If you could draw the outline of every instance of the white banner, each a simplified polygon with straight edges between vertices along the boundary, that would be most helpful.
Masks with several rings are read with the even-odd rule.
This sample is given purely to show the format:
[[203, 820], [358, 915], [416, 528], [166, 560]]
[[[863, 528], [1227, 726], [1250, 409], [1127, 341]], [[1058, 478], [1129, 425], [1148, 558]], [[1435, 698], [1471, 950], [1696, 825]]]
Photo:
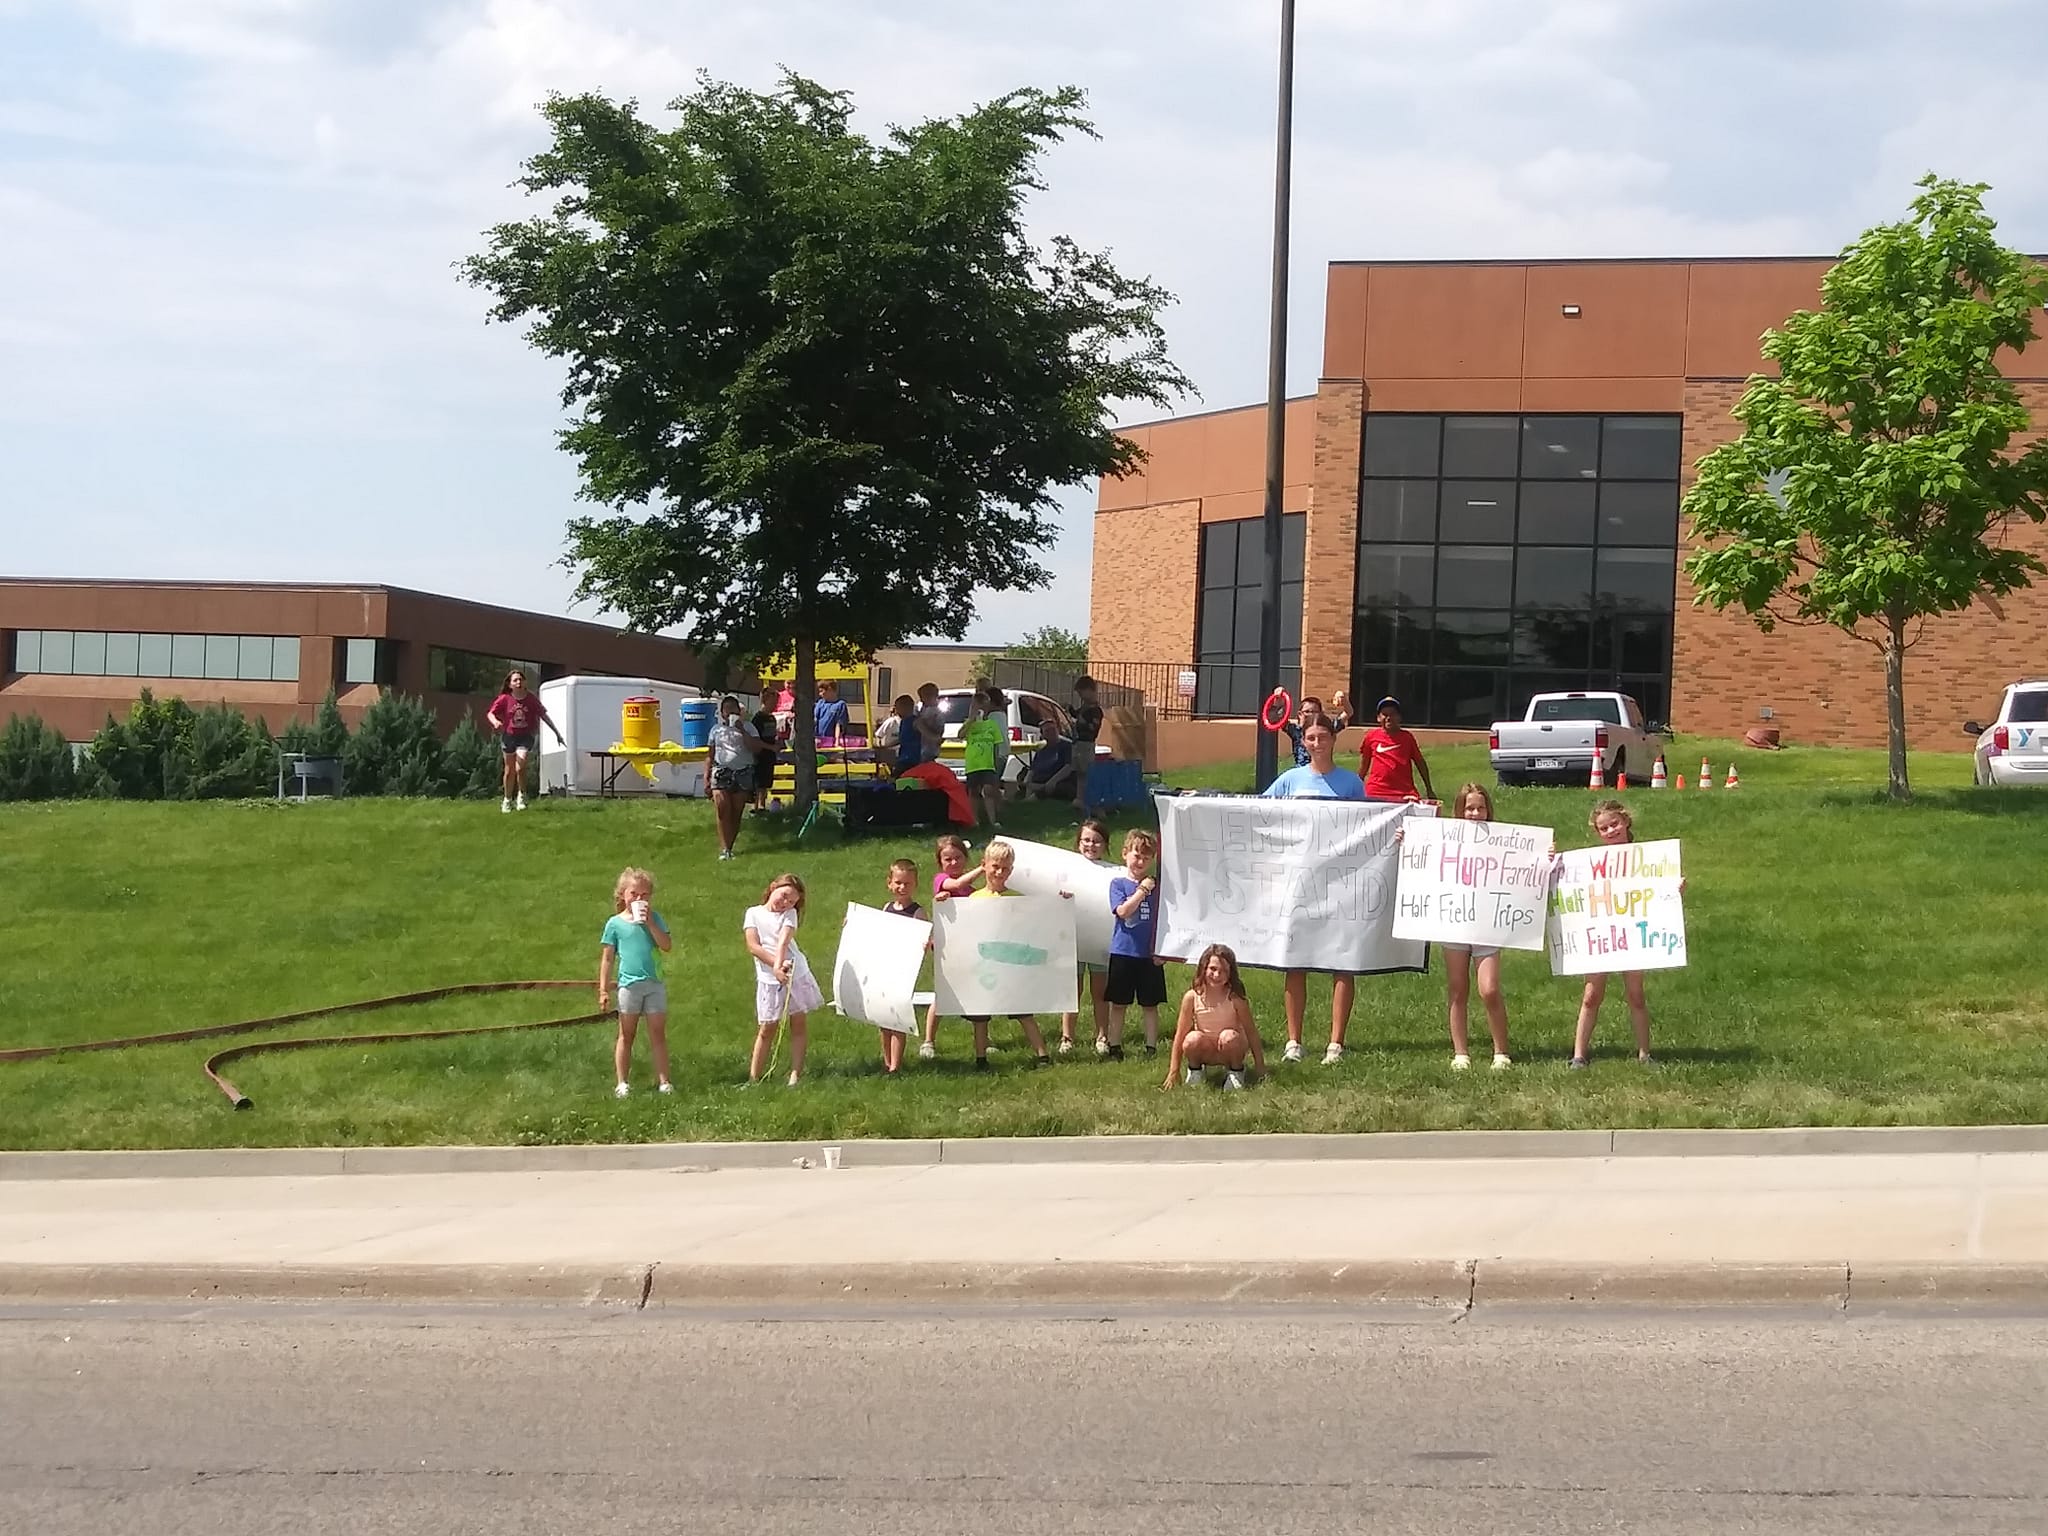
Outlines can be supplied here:
[[1601, 845], [1562, 854], [1550, 897], [1547, 942], [1553, 975], [1579, 975], [1680, 968], [1688, 963], [1682, 895], [1680, 845], [1676, 839], [1637, 844]]
[[911, 1033], [917, 1028], [917, 983], [932, 932], [932, 923], [856, 904], [848, 905], [834, 969], [834, 1005], [844, 1016], [899, 1033]]
[[1406, 828], [1400, 854], [1393, 936], [1449, 944], [1541, 951], [1545, 946], [1545, 919], [1554, 835], [1550, 828], [1455, 819], [1417, 820]]
[[1242, 966], [1361, 973], [1426, 969], [1427, 945], [1392, 937], [1398, 847], [1393, 836], [1406, 819], [1429, 816], [1428, 808], [1363, 802], [1179, 795], [1156, 799], [1161, 825], [1159, 956], [1192, 961], [1210, 942], [1230, 945]]
[[938, 1013], [953, 1017], [1070, 1012], [1077, 1009], [1077, 965], [1073, 903], [1060, 897], [1019, 896], [995, 898], [972, 896], [934, 903], [935, 988]]
[[1109, 898], [1110, 881], [1124, 872], [1120, 866], [1099, 866], [1074, 851], [1014, 838], [1006, 838], [1016, 852], [1010, 886], [1022, 896], [1058, 896], [1065, 892], [1074, 898], [1069, 904], [1074, 922], [1078, 960], [1098, 966], [1106, 966], [1114, 923]]

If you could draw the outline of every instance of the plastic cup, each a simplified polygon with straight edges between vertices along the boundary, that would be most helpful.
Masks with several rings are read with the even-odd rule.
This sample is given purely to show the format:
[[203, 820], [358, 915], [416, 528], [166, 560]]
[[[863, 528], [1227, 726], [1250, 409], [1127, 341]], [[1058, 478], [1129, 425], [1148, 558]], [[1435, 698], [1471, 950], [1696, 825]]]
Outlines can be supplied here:
[[837, 1146], [828, 1146], [823, 1148], [824, 1165], [827, 1170], [838, 1170], [841, 1166], [842, 1148]]
[[643, 924], [647, 922], [649, 911], [649, 903], [645, 900], [634, 900], [629, 905], [630, 914], [634, 922]]

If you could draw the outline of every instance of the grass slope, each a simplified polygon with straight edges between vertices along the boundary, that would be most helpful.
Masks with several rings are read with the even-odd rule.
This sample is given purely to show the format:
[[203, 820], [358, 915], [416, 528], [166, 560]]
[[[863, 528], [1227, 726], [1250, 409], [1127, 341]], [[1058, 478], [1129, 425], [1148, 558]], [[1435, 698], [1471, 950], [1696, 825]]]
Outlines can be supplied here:
[[[811, 886], [806, 952], [826, 972], [846, 901], [880, 902], [886, 861], [905, 852], [932, 869], [926, 838], [790, 844], [786, 829], [751, 824], [738, 862], [716, 863], [708, 806], [683, 802], [547, 802], [509, 819], [492, 805], [364, 800], [324, 804], [71, 804], [0, 807], [0, 1046], [162, 1031], [459, 982], [592, 975], [614, 874], [627, 862], [651, 866], [678, 944], [669, 964], [679, 1093], [610, 1099], [609, 1025], [490, 1040], [314, 1051], [236, 1064], [233, 1074], [257, 1107], [235, 1114], [199, 1074], [206, 1043], [0, 1066], [0, 1145], [19, 1148], [200, 1146], [1487, 1127], [1675, 1126], [2032, 1121], [2048, 1119], [2040, 934], [2048, 931], [2048, 882], [2040, 858], [2048, 798], [1968, 789], [1968, 759], [1935, 754], [1914, 763], [1920, 802], [1902, 810], [1880, 803], [1881, 753], [1743, 753], [1741, 792], [1631, 793], [1641, 836], [1685, 839], [1693, 966], [1650, 981], [1661, 1071], [1636, 1069], [1616, 988], [1589, 1074], [1564, 1070], [1577, 991], [1532, 954], [1507, 957], [1515, 1071], [1450, 1075], [1441, 974], [1362, 981], [1346, 1064], [1289, 1068], [1249, 1095], [1158, 1092], [1164, 1063], [1073, 1058], [1052, 1074], [1024, 1075], [1014, 1034], [995, 1079], [970, 1077], [965, 1025], [943, 1026], [940, 1061], [882, 1081], [872, 1029], [815, 1017], [811, 1077], [801, 1089], [743, 1090], [753, 984], [736, 925], [772, 873], [795, 867]], [[444, 1027], [560, 1016], [587, 1006], [580, 994], [457, 1001], [302, 1026], [305, 1034]], [[1502, 818], [1556, 827], [1563, 847], [1585, 842], [1586, 793], [1530, 789], [1501, 796]], [[1277, 977], [1254, 976], [1252, 1000], [1275, 1053], [1282, 1034]], [[1438, 753], [1438, 789], [1484, 774], [1482, 751]], [[1175, 777], [1226, 789], [1248, 783], [1249, 767], [1234, 765]], [[1019, 834], [1064, 842], [1069, 822], [1020, 814]], [[1319, 1053], [1328, 1003], [1312, 989], [1309, 1037]]]

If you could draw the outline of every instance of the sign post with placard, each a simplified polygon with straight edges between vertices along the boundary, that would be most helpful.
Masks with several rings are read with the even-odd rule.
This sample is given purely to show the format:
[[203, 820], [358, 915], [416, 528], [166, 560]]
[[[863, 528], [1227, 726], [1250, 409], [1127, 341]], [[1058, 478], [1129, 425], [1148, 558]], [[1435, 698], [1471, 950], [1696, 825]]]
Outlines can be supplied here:
[[1663, 840], [1577, 849], [1562, 856], [1550, 896], [1546, 937], [1552, 972], [1561, 976], [1682, 968], [1688, 963], [1679, 841]]
[[1446, 944], [1537, 951], [1544, 949], [1546, 896], [1552, 865], [1550, 850], [1554, 835], [1549, 828], [1459, 819], [1416, 819], [1405, 825], [1399, 857], [1393, 936]]

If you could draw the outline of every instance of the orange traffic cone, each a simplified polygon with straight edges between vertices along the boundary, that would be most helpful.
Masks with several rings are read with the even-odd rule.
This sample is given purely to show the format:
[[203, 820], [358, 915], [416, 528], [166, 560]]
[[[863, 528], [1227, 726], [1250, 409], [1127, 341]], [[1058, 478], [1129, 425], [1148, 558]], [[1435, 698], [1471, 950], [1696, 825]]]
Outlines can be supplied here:
[[1652, 790], [1665, 790], [1668, 786], [1668, 779], [1665, 758], [1660, 751], [1654, 763], [1651, 785]]
[[1589, 789], [1597, 791], [1605, 788], [1604, 769], [1604, 763], [1601, 755], [1597, 749], [1593, 754], [1589, 778]]
[[1617, 791], [1626, 791], [1629, 786], [1626, 771], [1617, 771], [1615, 787]]
[[1676, 783], [1676, 789], [1681, 791], [1687, 788], [1686, 779], [1682, 773], [1677, 776]]
[[1724, 790], [1733, 790], [1739, 788], [1739, 778], [1735, 764], [1731, 759], [1724, 785]]
[[1697, 788], [1702, 789], [1709, 789], [1713, 788], [1711, 765], [1707, 759], [1703, 758], [1701, 763]]

